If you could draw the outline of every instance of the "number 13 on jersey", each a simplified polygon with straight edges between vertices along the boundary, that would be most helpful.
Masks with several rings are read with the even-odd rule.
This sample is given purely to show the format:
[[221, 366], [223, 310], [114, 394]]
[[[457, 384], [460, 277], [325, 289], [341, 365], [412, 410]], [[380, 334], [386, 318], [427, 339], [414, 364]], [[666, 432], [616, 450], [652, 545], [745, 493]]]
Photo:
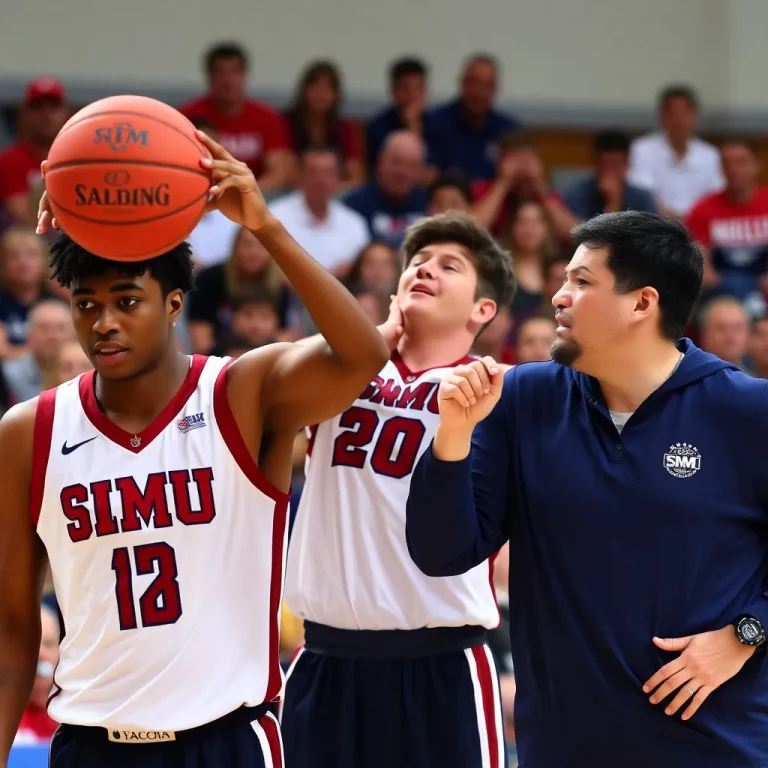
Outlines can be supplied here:
[[[171, 624], [175, 623], [182, 615], [181, 596], [177, 579], [178, 573], [174, 548], [165, 542], [138, 545], [132, 548], [123, 547], [114, 549], [111, 566], [115, 574], [115, 592], [121, 630], [126, 630]], [[138, 600], [141, 623], [138, 623], [134, 596], [133, 579], [134, 571], [137, 576], [144, 576], [156, 573], [156, 577], [141, 595]]]

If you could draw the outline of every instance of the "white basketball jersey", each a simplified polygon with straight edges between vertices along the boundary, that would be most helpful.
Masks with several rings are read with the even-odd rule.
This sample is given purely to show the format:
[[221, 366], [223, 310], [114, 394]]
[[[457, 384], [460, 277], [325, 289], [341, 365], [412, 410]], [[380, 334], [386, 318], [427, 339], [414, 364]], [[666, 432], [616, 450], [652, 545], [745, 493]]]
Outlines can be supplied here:
[[193, 356], [188, 376], [174, 399], [144, 431], [133, 436], [108, 420], [97, 405], [91, 372], [41, 395], [36, 416], [31, 511], [49, 557], [64, 628], [49, 715], [62, 723], [144, 730], [182, 730], [212, 721], [243, 705], [255, 706], [278, 698], [284, 682], [278, 659], [279, 625], [288, 495], [275, 489], [259, 472], [238, 431], [226, 396], [226, 359]]
[[412, 469], [431, 441], [438, 423], [437, 391], [440, 382], [454, 365], [413, 374], [396, 355], [346, 412], [311, 429], [307, 476], [289, 546], [286, 580], [286, 602], [293, 613], [303, 619], [343, 629], [380, 630], [479, 625], [491, 628], [498, 626], [499, 615], [492, 586], [492, 564], [488, 561], [457, 577], [433, 578], [425, 576], [410, 559], [405, 538], [405, 511]]

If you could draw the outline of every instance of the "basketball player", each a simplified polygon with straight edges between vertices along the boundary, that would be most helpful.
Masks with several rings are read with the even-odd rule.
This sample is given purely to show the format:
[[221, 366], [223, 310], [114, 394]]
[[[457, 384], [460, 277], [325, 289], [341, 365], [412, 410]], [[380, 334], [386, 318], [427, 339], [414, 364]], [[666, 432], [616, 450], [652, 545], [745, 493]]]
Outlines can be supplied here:
[[476, 335], [513, 296], [514, 280], [509, 257], [468, 214], [453, 212], [426, 219], [410, 228], [403, 247], [405, 265], [390, 318], [380, 329], [391, 345], [392, 357], [347, 411], [312, 428], [307, 477], [289, 550], [286, 595], [290, 610], [305, 620], [306, 644], [292, 663], [282, 713], [287, 766], [295, 768], [501, 768], [505, 763], [496, 673], [484, 633], [499, 623], [489, 560], [458, 578], [432, 579], [423, 575], [410, 559], [405, 539], [405, 509], [412, 468], [431, 440], [439, 419], [436, 395], [439, 383], [458, 361], [466, 360]]
[[[267, 707], [282, 691], [278, 646], [286, 515], [293, 440], [301, 427], [327, 419], [349, 406], [389, 356], [386, 344], [349, 293], [289, 237], [269, 212], [250, 169], [203, 136], [215, 159], [202, 161], [213, 172], [212, 206], [253, 232], [270, 251], [328, 341], [308, 345], [272, 344], [231, 361], [177, 353], [173, 330], [191, 282], [191, 253], [185, 243], [158, 258], [136, 263], [109, 262], [88, 253], [62, 234], [51, 247], [55, 277], [72, 290], [71, 308], [77, 335], [95, 370], [12, 409], [0, 423], [0, 486], [4, 495], [0, 528], [0, 763], [3, 767], [33, 681], [40, 634], [40, 590], [46, 551], [63, 619], [63, 638], [49, 715], [63, 724], [52, 741], [50, 767], [233, 768], [282, 768], [281, 744], [277, 724]], [[41, 229], [50, 218], [45, 197], [41, 202]]]

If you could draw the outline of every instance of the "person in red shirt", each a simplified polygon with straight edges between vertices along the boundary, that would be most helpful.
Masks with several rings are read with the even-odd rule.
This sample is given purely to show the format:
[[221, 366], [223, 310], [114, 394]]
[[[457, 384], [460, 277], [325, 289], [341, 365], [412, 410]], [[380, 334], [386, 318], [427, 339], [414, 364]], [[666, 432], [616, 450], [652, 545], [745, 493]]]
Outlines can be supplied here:
[[53, 687], [53, 673], [59, 657], [59, 627], [58, 618], [47, 604], [41, 606], [41, 639], [36, 676], [29, 702], [25, 710], [14, 742], [14, 746], [49, 743], [59, 724], [50, 718], [47, 713], [47, 702], [51, 695]]
[[0, 205], [6, 208], [17, 223], [34, 226], [37, 221], [29, 201], [29, 190], [41, 181], [40, 165], [47, 155], [53, 140], [67, 119], [67, 111], [64, 88], [60, 82], [52, 78], [44, 77], [32, 81], [26, 86], [25, 98], [20, 111], [19, 139], [0, 153]]
[[342, 99], [342, 86], [340, 72], [331, 61], [316, 61], [309, 64], [300, 77], [294, 102], [285, 115], [289, 128], [292, 147], [295, 155], [300, 157], [309, 147], [332, 147], [341, 157], [343, 172], [343, 190], [360, 185], [364, 180], [363, 148], [360, 134], [353, 122], [339, 116]]
[[212, 123], [218, 132], [219, 142], [236, 158], [249, 166], [258, 180], [260, 188], [265, 192], [282, 189], [291, 186], [295, 167], [295, 159], [291, 151], [288, 131], [285, 121], [279, 112], [263, 102], [247, 98], [245, 92], [248, 68], [248, 54], [237, 44], [223, 43], [211, 48], [205, 56], [205, 66], [208, 79], [209, 94], [180, 106], [180, 111], [191, 120], [205, 119]]
[[509, 228], [510, 214], [525, 202], [536, 202], [543, 205], [556, 238], [564, 244], [570, 246], [570, 232], [579, 220], [569, 211], [562, 198], [547, 186], [545, 171], [532, 137], [523, 131], [512, 131], [503, 135], [499, 142], [496, 172], [496, 178], [492, 180], [479, 180], [472, 183], [471, 188], [473, 201], [472, 212], [476, 219], [491, 230], [498, 237], [504, 235]]
[[703, 250], [705, 258], [704, 287], [713, 293], [731, 295], [743, 302], [759, 292], [768, 266], [768, 189], [758, 185], [760, 163], [755, 146], [750, 140], [733, 137], [725, 141], [721, 148], [721, 156], [726, 185], [724, 191], [706, 196], [696, 203], [687, 217], [686, 225]]

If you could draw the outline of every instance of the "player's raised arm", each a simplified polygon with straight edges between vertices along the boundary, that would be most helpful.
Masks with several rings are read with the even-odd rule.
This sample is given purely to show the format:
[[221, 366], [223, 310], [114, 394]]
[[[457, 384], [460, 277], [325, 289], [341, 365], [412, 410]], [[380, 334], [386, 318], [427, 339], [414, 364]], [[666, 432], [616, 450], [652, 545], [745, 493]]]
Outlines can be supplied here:
[[40, 610], [45, 561], [43, 546], [35, 530], [30, 513], [30, 498], [34, 499], [36, 490], [32, 486], [32, 446], [36, 400], [15, 407], [0, 420], [0, 487], [2, 491], [2, 504], [0, 508], [0, 768], [5, 768], [14, 738], [34, 682], [41, 635]]
[[422, 456], [413, 473], [406, 509], [406, 538], [411, 559], [426, 575], [441, 577], [465, 573], [497, 552], [508, 538], [508, 523], [512, 501], [509, 441], [511, 426], [502, 396], [504, 373], [494, 360], [487, 358], [457, 367], [441, 384], [439, 394], [440, 422], [431, 445]]
[[[269, 212], [253, 175], [245, 165], [236, 161], [219, 145], [202, 135], [214, 159], [201, 161], [213, 171], [212, 201], [210, 205], [250, 229], [271, 254], [307, 309], [323, 338], [315, 343], [302, 345], [290, 344], [276, 345], [267, 353], [269, 359], [261, 390], [266, 419], [270, 428], [298, 428], [327, 419], [348, 407], [389, 358], [389, 350], [381, 335], [354, 298], [339, 282], [304, 251]], [[243, 371], [252, 364], [255, 372], [264, 368], [264, 354], [259, 352], [239, 359], [233, 369]]]

